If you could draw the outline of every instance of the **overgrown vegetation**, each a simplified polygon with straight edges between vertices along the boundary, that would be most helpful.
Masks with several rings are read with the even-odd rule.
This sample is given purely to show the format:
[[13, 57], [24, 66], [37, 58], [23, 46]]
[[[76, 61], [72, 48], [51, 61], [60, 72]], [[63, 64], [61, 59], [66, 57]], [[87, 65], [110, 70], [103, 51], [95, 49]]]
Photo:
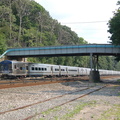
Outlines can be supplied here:
[[109, 120], [113, 118], [116, 118], [113, 120], [120, 120], [120, 105], [115, 105], [114, 107], [106, 111], [102, 114], [100, 119], [97, 120]]
[[[48, 46], [69, 45], [74, 45], [87, 44], [87, 41], [83, 39], [85, 38], [80, 37], [73, 31], [69, 27], [61, 25], [58, 21], [54, 19], [50, 16], [48, 11], [46, 11], [44, 7], [37, 3], [33, 0], [0, 0], [0, 54], [2, 54], [7, 48], [22, 47], [29, 47]], [[57, 64], [73, 66], [90, 67], [90, 62], [89, 57], [85, 56], [74, 56], [70, 57], [65, 57], [39, 58], [29, 58], [28, 61], [35, 62], [48, 63], [53, 64]], [[100, 60], [99, 68], [103, 69], [107, 69], [120, 70], [120, 63], [116, 63], [116, 62], [113, 57], [109, 57], [103, 56], [105, 57], [100, 57], [99, 62]]]
[[[120, 21], [119, 23], [120, 19], [120, 6], [114, 13], [114, 14], [113, 18], [110, 19], [108, 24], [109, 30], [107, 31], [111, 34], [110, 39], [112, 43], [116, 45], [120, 45]], [[120, 5], [120, 1], [119, 2], [118, 0], [117, 5]]]
[[[109, 29], [108, 32], [111, 34], [110, 39], [112, 44], [116, 45], [120, 45], [120, 7], [118, 9], [114, 11], [114, 15], [113, 16], [109, 21], [108, 25]], [[116, 59], [117, 60], [119, 61], [120, 60], [120, 56], [117, 56]], [[120, 0], [119, 2], [118, 0], [117, 5], [120, 6]]]
[[96, 103], [96, 101], [92, 101], [84, 103], [77, 105], [79, 106], [76, 106], [74, 110], [69, 112], [69, 113], [60, 118], [62, 120], [71, 120], [69, 119], [74, 117], [73, 116], [79, 113], [80, 113], [81, 109], [82, 110], [87, 106], [94, 106]]

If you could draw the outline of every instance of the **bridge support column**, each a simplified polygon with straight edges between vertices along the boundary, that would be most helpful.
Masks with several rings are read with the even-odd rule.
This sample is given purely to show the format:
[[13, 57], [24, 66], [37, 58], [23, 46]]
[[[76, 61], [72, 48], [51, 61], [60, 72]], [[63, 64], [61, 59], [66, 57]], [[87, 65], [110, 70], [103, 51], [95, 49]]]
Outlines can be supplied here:
[[93, 55], [91, 52], [90, 57], [90, 64], [91, 68], [89, 80], [91, 82], [100, 82], [100, 76], [98, 68], [98, 55]]
[[89, 80], [91, 82], [97, 83], [95, 82], [100, 82], [100, 78], [99, 71], [90, 71], [90, 75]]

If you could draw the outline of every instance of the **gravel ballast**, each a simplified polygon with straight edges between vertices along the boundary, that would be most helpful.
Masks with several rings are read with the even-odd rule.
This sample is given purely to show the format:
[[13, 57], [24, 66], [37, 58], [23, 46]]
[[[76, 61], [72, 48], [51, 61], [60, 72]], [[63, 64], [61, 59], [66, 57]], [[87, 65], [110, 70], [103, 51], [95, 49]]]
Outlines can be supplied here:
[[[74, 91], [84, 89], [88, 87], [91, 87], [91, 89], [78, 92], [71, 94], [69, 94], [63, 97], [42, 103], [27, 107], [23, 109], [16, 110], [11, 112], [8, 112], [4, 114], [0, 114], [0, 120], [22, 120], [27, 117], [32, 115], [36, 115], [30, 120], [120, 120], [120, 115], [116, 113], [120, 110], [120, 84], [119, 82], [115, 83], [117, 78], [115, 79], [105, 80], [103, 80], [108, 82], [106, 83], [92, 83], [81, 81], [69, 82], [63, 83], [59, 83], [40, 85], [24, 87], [11, 88], [5, 89], [0, 89], [0, 112], [8, 111], [9, 110], [24, 106], [42, 101], [51, 98], [65, 94]], [[109, 85], [110, 83], [110, 86], [108, 86], [102, 89], [82, 98], [76, 100], [66, 104], [53, 109], [49, 109], [56, 105], [61, 104], [65, 102], [80, 96], [90, 91], [103, 86], [105, 85]], [[40, 113], [42, 114], [37, 114]]]

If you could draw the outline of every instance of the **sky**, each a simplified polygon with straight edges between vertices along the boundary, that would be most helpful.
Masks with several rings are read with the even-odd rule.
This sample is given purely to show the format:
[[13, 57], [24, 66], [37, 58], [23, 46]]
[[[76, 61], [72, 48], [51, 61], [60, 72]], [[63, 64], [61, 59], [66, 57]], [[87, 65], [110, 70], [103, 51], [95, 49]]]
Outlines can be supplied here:
[[75, 32], [80, 37], [84, 38], [88, 43], [107, 44], [110, 42], [109, 38], [107, 38], [111, 35], [106, 31], [108, 30], [108, 26], [107, 24], [111, 17], [112, 19], [113, 15], [113, 12], [119, 7], [116, 5], [118, 0], [34, 0], [38, 3], [44, 7], [49, 13], [52, 18], [58, 20], [59, 23], [61, 23], [61, 25], [65, 25], [71, 28], [71, 30]]

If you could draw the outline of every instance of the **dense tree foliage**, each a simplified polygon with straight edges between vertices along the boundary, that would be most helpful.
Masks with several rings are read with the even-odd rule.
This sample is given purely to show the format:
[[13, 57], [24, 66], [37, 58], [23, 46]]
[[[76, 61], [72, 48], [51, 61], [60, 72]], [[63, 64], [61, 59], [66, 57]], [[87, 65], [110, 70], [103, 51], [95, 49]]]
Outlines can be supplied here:
[[[109, 20], [108, 26], [109, 28], [108, 32], [111, 34], [110, 39], [112, 44], [116, 45], [120, 45], [120, 7], [114, 12], [114, 16]], [[120, 61], [120, 56], [116, 56], [116, 60], [119, 61]], [[118, 0], [117, 5], [120, 5], [120, 1], [119, 2]]]
[[[68, 45], [74, 45], [87, 44], [87, 40], [86, 42], [82, 37], [78, 37], [78, 35], [73, 31], [69, 27], [61, 25], [58, 21], [52, 18], [49, 14], [49, 12], [44, 9], [44, 7], [37, 3], [33, 0], [0, 0], [0, 54], [2, 54], [7, 48], [20, 47], [28, 47], [47, 46]], [[70, 57], [56, 57], [48, 58], [44, 57], [40, 58], [29, 58], [28, 60], [32, 62], [37, 62], [46, 63], [57, 64], [66, 65], [77, 66], [88, 67], [90, 66], [90, 62], [89, 57], [85, 56], [79, 57], [81, 56], [74, 56]], [[113, 69], [113, 65], [112, 67], [105, 63], [111, 62], [113, 64], [114, 62], [112, 58], [108, 57], [100, 57], [100, 68], [109, 69]], [[119, 68], [120, 67], [116, 68], [119, 69]]]
[[[113, 18], [110, 19], [108, 24], [109, 30], [107, 31], [111, 34], [110, 39], [112, 43], [112, 44], [119, 45], [120, 45], [120, 8], [118, 8], [114, 13], [114, 14]], [[120, 5], [120, 1], [118, 1], [117, 5]]]
[[71, 45], [78, 44], [83, 44], [87, 41], [83, 40], [79, 40], [82, 39], [78, 37], [76, 33], [72, 31], [69, 27], [60, 25], [57, 20], [52, 19], [47, 11], [40, 5], [34, 1], [32, 0], [1, 0], [0, 3], [0, 31], [6, 36], [8, 47], [28, 47], [35, 46], [54, 45], [62, 45], [62, 44], [66, 45], [71, 44]]
[[0, 54], [2, 54], [6, 49], [6, 45], [5, 42], [6, 44], [6, 39], [4, 35], [2, 34], [0, 34]]

